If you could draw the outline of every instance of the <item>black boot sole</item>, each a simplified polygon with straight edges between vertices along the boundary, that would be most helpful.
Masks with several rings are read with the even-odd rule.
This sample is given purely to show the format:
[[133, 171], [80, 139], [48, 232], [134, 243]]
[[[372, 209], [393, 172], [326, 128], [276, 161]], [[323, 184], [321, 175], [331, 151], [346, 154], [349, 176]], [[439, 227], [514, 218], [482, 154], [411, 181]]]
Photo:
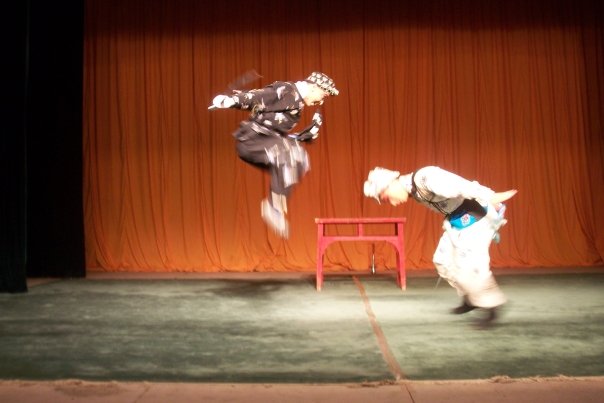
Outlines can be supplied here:
[[453, 314], [457, 315], [466, 313], [476, 309], [476, 307], [468, 304], [464, 304], [455, 308], [450, 311], [451, 314]]

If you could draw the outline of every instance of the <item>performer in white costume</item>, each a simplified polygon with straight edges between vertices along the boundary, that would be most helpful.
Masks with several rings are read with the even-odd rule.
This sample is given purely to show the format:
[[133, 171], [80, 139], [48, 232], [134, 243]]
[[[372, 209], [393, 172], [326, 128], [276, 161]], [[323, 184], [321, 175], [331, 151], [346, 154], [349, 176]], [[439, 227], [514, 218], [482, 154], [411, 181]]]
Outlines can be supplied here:
[[440, 276], [449, 282], [462, 298], [462, 304], [451, 312], [461, 314], [480, 308], [486, 311], [486, 315], [479, 324], [486, 326], [492, 323], [497, 317], [497, 309], [506, 302], [506, 298], [499, 288], [490, 269], [489, 247], [492, 240], [499, 241], [498, 230], [507, 222], [504, 218], [505, 206], [502, 202], [514, 196], [517, 191], [513, 190], [497, 193], [475, 181], [470, 181], [436, 166], [428, 166], [403, 176], [399, 172], [377, 167], [370, 172], [364, 184], [364, 194], [368, 197], [398, 205], [407, 201], [409, 195], [419, 203], [445, 215], [443, 226], [444, 231], [433, 257], [433, 261]]

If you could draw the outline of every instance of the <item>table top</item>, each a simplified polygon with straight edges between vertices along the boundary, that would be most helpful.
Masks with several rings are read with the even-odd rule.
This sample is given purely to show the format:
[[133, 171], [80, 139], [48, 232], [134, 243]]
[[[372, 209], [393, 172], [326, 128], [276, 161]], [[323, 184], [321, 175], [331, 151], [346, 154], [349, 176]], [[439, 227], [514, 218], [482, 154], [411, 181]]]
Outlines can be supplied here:
[[343, 218], [315, 218], [315, 224], [359, 224], [368, 223], [372, 224], [381, 223], [402, 223], [406, 222], [406, 217], [365, 217]]

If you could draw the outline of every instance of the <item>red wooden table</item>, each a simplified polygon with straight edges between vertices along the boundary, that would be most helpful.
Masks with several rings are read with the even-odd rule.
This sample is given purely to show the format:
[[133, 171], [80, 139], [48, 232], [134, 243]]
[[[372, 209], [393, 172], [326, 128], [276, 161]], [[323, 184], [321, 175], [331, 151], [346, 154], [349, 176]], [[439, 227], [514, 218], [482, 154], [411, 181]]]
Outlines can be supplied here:
[[[329, 245], [335, 242], [346, 241], [367, 241], [371, 242], [382, 241], [388, 242], [395, 247], [397, 255], [397, 284], [402, 290], [406, 289], [404, 238], [403, 226], [406, 221], [406, 218], [395, 218], [390, 217], [386, 218], [316, 218], [315, 222], [317, 225], [317, 257], [316, 280], [316, 290], [321, 291], [323, 283], [323, 258], [325, 251]], [[394, 227], [394, 234], [386, 235], [366, 235], [364, 229], [364, 224], [392, 224]], [[348, 224], [356, 226], [356, 234], [352, 235], [326, 235], [326, 226], [336, 224]]]

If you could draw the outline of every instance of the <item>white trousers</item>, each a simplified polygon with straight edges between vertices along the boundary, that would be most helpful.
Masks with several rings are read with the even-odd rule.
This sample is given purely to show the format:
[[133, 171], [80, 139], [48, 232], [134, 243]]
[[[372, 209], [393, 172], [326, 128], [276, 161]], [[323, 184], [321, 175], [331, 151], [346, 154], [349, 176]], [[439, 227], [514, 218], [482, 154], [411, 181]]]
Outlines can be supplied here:
[[459, 295], [472, 305], [481, 308], [491, 308], [501, 305], [506, 302], [506, 298], [499, 288], [490, 269], [489, 247], [495, 233], [505, 222], [502, 216], [499, 216], [493, 207], [489, 206], [487, 215], [477, 222], [463, 229], [452, 228], [449, 221], [445, 220], [443, 224], [444, 231], [433, 257], [433, 261], [440, 276], [448, 281], [450, 285], [456, 289]]

